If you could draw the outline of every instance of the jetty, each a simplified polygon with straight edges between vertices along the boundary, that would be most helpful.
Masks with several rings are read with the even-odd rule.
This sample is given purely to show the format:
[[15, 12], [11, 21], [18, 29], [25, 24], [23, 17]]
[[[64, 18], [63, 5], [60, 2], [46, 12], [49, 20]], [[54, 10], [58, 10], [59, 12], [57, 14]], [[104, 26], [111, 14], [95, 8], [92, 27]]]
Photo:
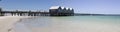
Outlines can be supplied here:
[[74, 15], [74, 10], [71, 8], [67, 8], [59, 6], [52, 6], [49, 10], [49, 12], [40, 12], [44, 10], [36, 11], [31, 11], [33, 10], [25, 11], [16, 10], [14, 11], [3, 11], [1, 7], [0, 10], [0, 16], [11, 16], [9, 15], [14, 16], [70, 16]]

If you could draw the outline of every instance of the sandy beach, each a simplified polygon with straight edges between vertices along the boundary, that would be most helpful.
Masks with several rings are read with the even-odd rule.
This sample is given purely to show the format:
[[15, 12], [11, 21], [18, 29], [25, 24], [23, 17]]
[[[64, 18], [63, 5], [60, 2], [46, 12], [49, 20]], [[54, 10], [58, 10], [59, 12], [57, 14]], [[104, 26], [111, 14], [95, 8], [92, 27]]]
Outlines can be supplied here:
[[1, 16], [0, 19], [0, 32], [16, 32], [12, 30], [14, 24], [18, 21], [23, 18], [28, 18], [28, 16]]

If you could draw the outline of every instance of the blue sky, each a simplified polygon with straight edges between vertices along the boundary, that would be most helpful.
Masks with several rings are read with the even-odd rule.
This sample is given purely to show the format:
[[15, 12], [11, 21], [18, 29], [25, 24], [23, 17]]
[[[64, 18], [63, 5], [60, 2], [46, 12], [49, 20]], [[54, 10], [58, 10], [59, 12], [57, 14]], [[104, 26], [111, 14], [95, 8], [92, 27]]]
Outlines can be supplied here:
[[120, 14], [120, 0], [2, 0], [0, 3], [0, 7], [1, 7], [5, 10], [14, 10], [18, 9], [27, 10], [47, 10], [52, 6], [62, 6], [74, 8], [75, 12], [78, 13], [88, 13], [101, 14]]

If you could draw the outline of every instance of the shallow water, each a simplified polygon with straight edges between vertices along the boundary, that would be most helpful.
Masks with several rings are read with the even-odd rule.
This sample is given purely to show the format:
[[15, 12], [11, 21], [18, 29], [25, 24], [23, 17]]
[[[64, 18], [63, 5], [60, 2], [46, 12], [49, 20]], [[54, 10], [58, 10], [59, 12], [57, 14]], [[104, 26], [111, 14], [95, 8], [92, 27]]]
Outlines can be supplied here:
[[19, 23], [23, 23], [26, 27], [29, 27], [27, 28], [31, 30], [29, 31], [36, 32], [120, 32], [120, 16], [62, 16], [58, 17], [57, 15], [57, 17], [43, 16], [38, 16], [40, 17], [36, 17], [27, 19], [20, 20], [22, 21]]

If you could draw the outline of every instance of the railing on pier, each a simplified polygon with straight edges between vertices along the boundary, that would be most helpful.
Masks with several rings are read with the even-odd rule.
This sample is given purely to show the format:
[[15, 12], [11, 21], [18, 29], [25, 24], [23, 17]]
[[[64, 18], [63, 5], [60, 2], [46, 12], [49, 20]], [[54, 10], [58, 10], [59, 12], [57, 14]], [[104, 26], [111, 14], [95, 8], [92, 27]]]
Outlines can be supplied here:
[[38, 11], [40, 12], [36, 11], [1, 11], [1, 14], [5, 16], [9, 15], [14, 16], [48, 16], [49, 14], [49, 12], [42, 12]]

